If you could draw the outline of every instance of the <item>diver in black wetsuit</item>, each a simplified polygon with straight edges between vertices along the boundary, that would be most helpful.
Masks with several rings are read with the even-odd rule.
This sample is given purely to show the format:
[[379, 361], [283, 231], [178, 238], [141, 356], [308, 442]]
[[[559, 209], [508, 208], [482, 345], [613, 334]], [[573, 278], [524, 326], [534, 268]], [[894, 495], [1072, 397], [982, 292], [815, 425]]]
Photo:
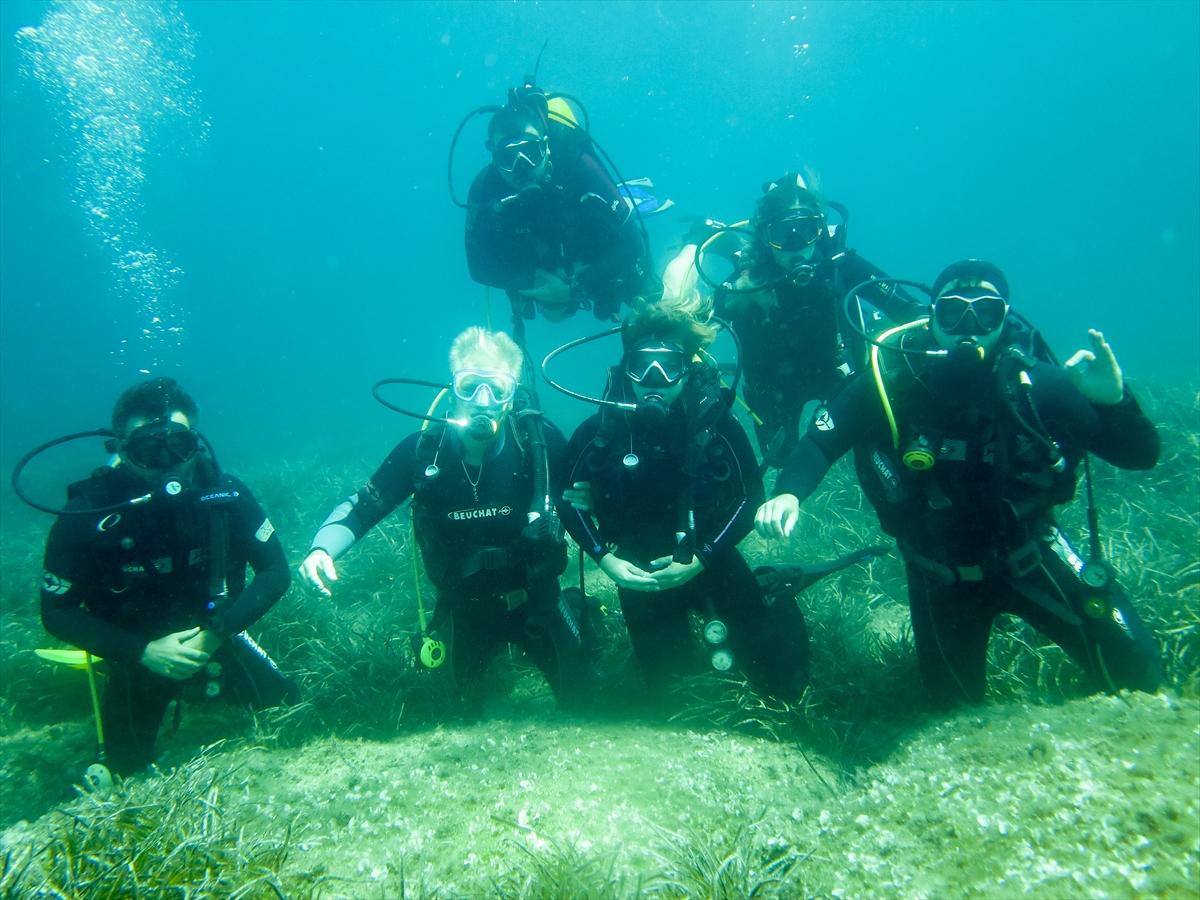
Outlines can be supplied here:
[[[41, 618], [48, 632], [107, 661], [108, 677], [101, 710], [109, 768], [125, 776], [153, 762], [156, 736], [169, 701], [179, 697], [183, 680], [206, 677], [209, 695], [228, 687], [230, 696], [257, 708], [299, 698], [295, 689], [242, 631], [259, 619], [286, 591], [291, 578], [282, 546], [271, 523], [244, 483], [218, 471], [193, 429], [199, 419], [197, 405], [172, 378], [160, 378], [134, 386], [119, 397], [111, 424], [118, 437], [117, 460], [69, 488], [67, 510], [102, 509], [148, 494], [151, 485], [166, 484], [164, 495], [114, 513], [59, 516], [47, 540], [41, 598]], [[213, 573], [214, 557], [223, 563], [223, 579]], [[246, 563], [256, 576], [245, 584]]]
[[564, 492], [563, 520], [572, 536], [618, 587], [621, 609], [639, 662], [653, 691], [661, 696], [671, 676], [693, 673], [699, 650], [688, 623], [690, 611], [707, 618], [706, 637], [713, 645], [711, 663], [722, 670], [738, 663], [756, 686], [787, 699], [797, 697], [808, 683], [807, 633], [793, 595], [764, 595], [736, 545], [751, 530], [754, 512], [764, 496], [761, 475], [746, 434], [729, 412], [730, 392], [720, 389], [715, 368], [695, 356], [717, 333], [697, 299], [652, 304], [639, 302], [621, 330], [625, 349], [622, 366], [610, 369], [607, 399], [638, 404], [634, 414], [608, 407], [579, 426], [568, 445], [572, 488]]
[[[844, 226], [828, 225], [824, 207], [797, 173], [788, 173], [765, 185], [747, 229], [758, 238], [751, 244], [737, 242], [736, 274], [714, 293], [717, 315], [731, 322], [742, 343], [745, 372], [743, 399], [760, 421], [754, 422], [761, 451], [765, 454], [780, 427], [786, 436], [779, 458], [783, 459], [799, 437], [799, 419], [808, 401], [828, 402], [838, 393], [864, 357], [862, 345], [844, 322], [842, 299], [850, 288], [873, 277], [884, 278], [884, 272], [845, 246]], [[895, 323], [907, 322], [921, 314], [920, 306], [901, 290], [882, 285], [862, 291], [862, 298]], [[697, 223], [683, 253], [694, 259], [695, 247], [714, 234], [711, 223]], [[719, 236], [706, 252], [723, 255]]]
[[[428, 632], [441, 634], [448, 648], [448, 661], [457, 685], [472, 699], [479, 700], [480, 678], [496, 653], [510, 642], [528, 652], [563, 705], [577, 707], [586, 701], [587, 681], [579, 622], [560, 591], [558, 577], [566, 567], [566, 544], [550, 495], [561, 483], [565, 440], [548, 421], [535, 430], [532, 410], [513, 410], [524, 356], [509, 336], [471, 327], [456, 339], [450, 352], [456, 402], [451, 418], [410, 436], [397, 446], [367, 483], [328, 516], [299, 570], [303, 583], [329, 597], [328, 583], [337, 579], [333, 562], [411, 495], [415, 530], [428, 576], [440, 594]], [[541, 505], [534, 486], [540, 483], [544, 493]], [[535, 446], [544, 433], [544, 454]]]
[[1086, 564], [1055, 525], [1054, 507], [1073, 498], [1078, 465], [1088, 451], [1123, 469], [1153, 468], [1159, 456], [1159, 437], [1128, 388], [1103, 334], [1090, 332], [1094, 351], [1079, 351], [1063, 369], [1036, 359], [1034, 336], [1009, 313], [1007, 283], [997, 267], [971, 259], [948, 268], [935, 283], [930, 326], [918, 322], [900, 335], [900, 344], [881, 351], [883, 390], [869, 374], [855, 381], [833, 401], [792, 452], [771, 499], [758, 512], [755, 525], [763, 535], [786, 538], [796, 523], [800, 503], [813, 492], [832, 463], [853, 447], [860, 482], [886, 533], [897, 537], [906, 562], [913, 632], [923, 679], [938, 707], [983, 702], [986, 686], [986, 650], [992, 622], [998, 613], [1016, 614], [1063, 647], [1101, 689], [1155, 690], [1164, 677], [1156, 642], [1098, 554], [1098, 540]]
[[468, 194], [465, 241], [470, 276], [477, 282], [506, 290], [516, 315], [532, 320], [537, 310], [554, 323], [589, 307], [598, 320], [612, 319], [642, 288], [649, 273], [643, 260], [646, 250], [635, 215], [597, 158], [568, 105], [560, 99], [549, 100], [535, 86], [511, 90], [508, 104], [495, 113], [489, 123], [487, 145], [494, 161], [477, 175]]

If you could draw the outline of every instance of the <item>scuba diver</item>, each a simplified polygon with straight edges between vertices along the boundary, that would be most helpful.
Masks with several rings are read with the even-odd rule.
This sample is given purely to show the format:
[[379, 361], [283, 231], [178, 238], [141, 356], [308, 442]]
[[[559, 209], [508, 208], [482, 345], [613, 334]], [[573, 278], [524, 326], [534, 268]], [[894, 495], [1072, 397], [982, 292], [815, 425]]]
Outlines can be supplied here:
[[450, 353], [454, 403], [450, 418], [431, 420], [430, 426], [402, 440], [362, 488], [332, 511], [318, 531], [298, 572], [303, 583], [327, 598], [337, 575], [334, 562], [411, 495], [414, 530], [428, 576], [439, 592], [432, 620], [425, 624], [425, 641], [440, 636], [435, 657], [421, 656], [428, 667], [447, 661], [458, 689], [475, 705], [482, 704], [482, 675], [495, 655], [508, 644], [518, 645], [534, 660], [563, 707], [578, 708], [586, 703], [589, 681], [579, 621], [560, 590], [558, 578], [567, 565], [566, 543], [551, 496], [561, 482], [565, 438], [527, 402], [519, 381], [525, 356], [509, 335], [471, 326], [454, 340]]
[[536, 71], [522, 87], [510, 89], [506, 106], [479, 108], [462, 121], [458, 132], [473, 114], [492, 112], [485, 144], [493, 159], [474, 179], [469, 192], [466, 208], [465, 243], [469, 272], [474, 281], [504, 289], [512, 302], [515, 325], [540, 313], [552, 323], [573, 316], [580, 308], [590, 309], [598, 320], [614, 319], [623, 304], [648, 288], [653, 276], [642, 218], [643, 209], [665, 209], [641, 190], [644, 179], [627, 184], [609, 175], [597, 154], [601, 152], [562, 95], [548, 95], [535, 85]]
[[[1043, 360], [1036, 334], [1009, 308], [1009, 289], [1002, 271], [990, 263], [969, 259], [948, 267], [935, 281], [928, 317], [881, 334], [872, 352], [873, 374], [850, 383], [793, 449], [770, 500], [756, 513], [756, 529], [765, 536], [786, 537], [794, 530], [800, 504], [812, 494], [833, 462], [853, 448], [859, 482], [878, 515], [882, 530], [896, 537], [905, 560], [912, 625], [921, 676], [937, 708], [983, 703], [986, 687], [986, 650], [993, 620], [1000, 612], [1018, 616], [1065, 649], [1098, 689], [1155, 691], [1164, 676], [1157, 645], [1102, 556], [1087, 453], [1092, 453], [1120, 468], [1145, 471], [1157, 463], [1160, 447], [1156, 429], [1139, 408], [1102, 333], [1089, 331], [1093, 350], [1079, 350], [1063, 368]], [[1055, 524], [1054, 508], [1074, 498], [1080, 461], [1085, 466], [1091, 548], [1084, 560]]]
[[736, 545], [752, 528], [754, 513], [764, 496], [760, 470], [745, 432], [730, 413], [733, 393], [719, 385], [717, 365], [703, 350], [717, 336], [717, 326], [710, 321], [711, 306], [693, 292], [686, 297], [652, 303], [639, 299], [620, 329], [624, 351], [621, 365], [611, 368], [601, 411], [578, 426], [567, 448], [572, 487], [563, 493], [562, 517], [569, 533], [617, 586], [621, 609], [639, 663], [654, 694], [661, 700], [671, 676], [693, 674], [700, 659], [688, 616], [693, 610], [705, 619], [704, 633], [713, 667], [725, 671], [738, 664], [756, 687], [785, 699], [799, 698], [808, 683], [808, 648], [805, 622], [793, 595], [785, 589], [764, 593]]
[[[766, 456], [780, 429], [784, 429], [782, 447], [771, 457], [783, 460], [798, 438], [800, 418], [808, 401], [829, 402], [865, 358], [862, 345], [841, 314], [841, 300], [849, 286], [886, 275], [883, 271], [845, 247], [848, 212], [838, 203], [823, 204], [801, 175], [789, 172], [763, 186], [763, 196], [757, 200], [753, 217], [745, 226], [726, 227], [711, 220], [696, 220], [680, 254], [667, 268], [668, 293], [681, 289], [672, 284], [692, 270], [713, 288], [717, 316], [731, 322], [744, 348], [745, 381], [742, 396], [753, 415], [760, 449]], [[860, 297], [894, 323], [907, 322], [920, 315], [921, 307], [903, 291], [881, 285], [864, 287]], [[726, 279], [709, 271], [728, 262], [734, 270]], [[837, 212], [841, 224], [827, 223], [826, 206]]]
[[[39, 509], [59, 513], [46, 542], [40, 616], [48, 633], [107, 661], [107, 683], [99, 710], [102, 761], [116, 774], [128, 775], [151, 765], [158, 731], [168, 705], [175, 698], [177, 727], [184, 681], [203, 681], [206, 696], [224, 694], [256, 709], [299, 700], [298, 691], [244, 632], [276, 603], [289, 587], [290, 573], [283, 547], [268, 518], [244, 483], [219, 469], [210, 445], [197, 431], [198, 405], [173, 378], [145, 380], [122, 393], [114, 408], [111, 431], [90, 432], [50, 442], [25, 456], [12, 480], [19, 496]], [[69, 489], [66, 508], [54, 510], [29, 502], [19, 486], [20, 472], [31, 458], [54, 444], [92, 435], [108, 436], [112, 461]], [[256, 574], [246, 585], [247, 562]]]

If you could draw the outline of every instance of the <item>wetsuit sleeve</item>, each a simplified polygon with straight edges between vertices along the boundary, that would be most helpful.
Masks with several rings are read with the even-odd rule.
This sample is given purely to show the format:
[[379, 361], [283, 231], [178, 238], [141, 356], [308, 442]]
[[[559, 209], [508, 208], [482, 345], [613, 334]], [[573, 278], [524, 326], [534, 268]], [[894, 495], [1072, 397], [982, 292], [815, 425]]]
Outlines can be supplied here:
[[794, 495], [802, 502], [812, 494], [834, 462], [859, 443], [884, 416], [883, 409], [874, 380], [868, 373], [856, 378], [827, 406], [827, 415], [813, 422], [804, 436], [792, 450], [775, 486], [773, 497], [788, 493]]
[[1160, 439], [1152, 422], [1146, 417], [1132, 392], [1126, 385], [1121, 401], [1112, 405], [1097, 404], [1087, 399], [1070, 380], [1065, 370], [1039, 362], [1029, 373], [1034, 385], [1034, 397], [1047, 428], [1056, 439], [1068, 441], [1120, 468], [1132, 470], [1148, 470], [1157, 464], [1161, 450]]
[[718, 431], [718, 439], [723, 440], [732, 453], [737, 469], [735, 475], [742, 485], [742, 498], [729, 517], [704, 527], [705, 533], [698, 534], [697, 548], [696, 552], [704, 565], [709, 566], [715, 557], [732, 549], [753, 529], [755, 513], [766, 497], [758, 462], [745, 431], [733, 416], [726, 415]]
[[[861, 297], [883, 313], [893, 324], [904, 324], [926, 314], [925, 304], [909, 295], [901, 285], [871, 285], [859, 292]], [[847, 250], [841, 264], [841, 277], [845, 291], [869, 279], [884, 279], [890, 277], [882, 269], [857, 254], [857, 250]], [[843, 314], [840, 305], [844, 298], [839, 296], [839, 317]]]
[[[140, 661], [149, 639], [100, 618], [83, 605], [106, 592], [90, 538], [96, 521], [83, 515], [56, 519], [47, 541], [40, 598], [41, 616], [44, 627], [52, 636], [104, 659], [114, 659], [133, 664]], [[77, 497], [67, 504], [67, 509], [84, 509], [87, 505], [85, 498]]]
[[217, 610], [206, 627], [221, 637], [239, 633], [263, 616], [283, 595], [290, 585], [291, 575], [286, 555], [279, 537], [265, 512], [245, 485], [238, 483], [240, 496], [230, 516], [230, 554], [233, 558], [246, 560], [254, 571], [254, 577], [224, 610]]
[[395, 448], [371, 478], [362, 488], [332, 511], [314, 537], [311, 549], [323, 549], [336, 560], [342, 555], [368, 531], [413, 494], [418, 462], [416, 455], [420, 432], [408, 437]]
[[592, 302], [594, 315], [603, 321], [619, 311], [622, 301], [631, 298], [640, 287], [639, 263], [644, 250], [641, 232], [635, 216], [612, 180], [591, 154], [584, 152], [579, 161], [582, 188], [580, 200], [581, 232], [592, 246], [603, 248], [577, 275], [578, 282]]
[[[609, 552], [601, 539], [598, 525], [592, 517], [562, 500], [561, 491], [556, 491], [560, 519], [575, 542], [597, 562]], [[588, 457], [592, 449], [592, 442], [599, 428], [600, 419], [598, 415], [585, 420], [575, 431], [566, 447], [567, 477], [563, 487], [569, 486], [575, 482], [592, 482], [595, 475], [588, 470]]]
[[469, 191], [465, 230], [465, 247], [469, 273], [473, 281], [511, 291], [531, 286], [532, 267], [512, 249], [509, 230], [505, 227], [504, 216], [491, 205], [500, 198], [496, 190], [497, 179], [490, 165], [477, 175]]

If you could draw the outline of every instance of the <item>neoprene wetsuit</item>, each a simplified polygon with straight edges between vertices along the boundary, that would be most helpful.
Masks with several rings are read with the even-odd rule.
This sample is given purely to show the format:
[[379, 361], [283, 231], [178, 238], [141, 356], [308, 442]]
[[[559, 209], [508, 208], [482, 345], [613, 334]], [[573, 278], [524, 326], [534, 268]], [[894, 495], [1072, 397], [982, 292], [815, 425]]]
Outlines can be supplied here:
[[[179, 696], [182, 682], [156, 674], [140, 663], [148, 642], [199, 625], [225, 639], [209, 662], [220, 662], [234, 697], [257, 708], [299, 698], [295, 690], [241, 632], [259, 619], [286, 592], [291, 578], [284, 551], [271, 523], [244, 483], [224, 474], [220, 490], [236, 493], [236, 500], [219, 508], [229, 521], [225, 572], [230, 602], [210, 611], [210, 511], [197, 506], [195, 490], [173, 501], [159, 500], [101, 516], [60, 516], [52, 526], [46, 547], [41, 598], [41, 618], [48, 633], [107, 661], [109, 675], [101, 709], [110, 768], [127, 775], [153, 762], [156, 736], [169, 701]], [[70, 486], [68, 509], [102, 508], [145, 494], [146, 484], [118, 468], [101, 468], [88, 480]], [[246, 564], [253, 568], [255, 577], [245, 585]]]
[[[1154, 690], [1163, 678], [1156, 642], [1119, 586], [1096, 591], [1080, 580], [1083, 561], [1054, 523], [1054, 505], [1069, 501], [1075, 493], [1077, 468], [1085, 450], [1123, 469], [1149, 469], [1158, 461], [1159, 437], [1128, 389], [1118, 405], [1099, 405], [1086, 400], [1061, 368], [1025, 356], [1019, 360], [1000, 351], [986, 363], [950, 359], [927, 362], [885, 351], [890, 398], [901, 435], [901, 452], [915, 441], [930, 447], [937, 460], [930, 468], [915, 472], [900, 461], [876, 385], [870, 375], [854, 380], [828, 407], [793, 450], [774, 493], [792, 493], [802, 501], [813, 492], [832, 463], [853, 448], [860, 483], [879, 516], [882, 529], [897, 538], [906, 561], [914, 636], [923, 679], [939, 707], [984, 700], [987, 642], [994, 617], [1001, 612], [1019, 616], [1063, 647], [1101, 688]], [[1040, 421], [1061, 450], [1066, 468], [1056, 473], [1048, 449], [1015, 419], [1014, 410], [1028, 424]], [[1023, 371], [1032, 383], [1026, 392], [1018, 382]], [[917, 346], [930, 339], [922, 330]]]
[[[456, 430], [438, 425], [402, 440], [365, 485], [331, 513], [311, 544], [337, 558], [415, 492], [412, 507], [416, 534], [428, 577], [438, 590], [438, 602], [428, 631], [437, 631], [447, 643], [450, 669], [459, 688], [477, 697], [482, 675], [493, 657], [508, 642], [522, 647], [540, 668], [562, 704], [576, 706], [584, 702], [586, 675], [579, 622], [561, 594], [558, 577], [566, 567], [566, 546], [559, 534], [537, 542], [522, 537], [533, 496], [533, 455], [517, 436], [510, 416], [500, 438], [491, 444], [480, 468], [465, 464]], [[552, 495], [561, 493], [564, 440], [556, 428], [544, 422]], [[438, 471], [432, 477], [426, 474], [431, 465]]]
[[513, 198], [513, 192], [492, 164], [478, 174], [469, 191], [465, 236], [467, 263], [473, 281], [505, 289], [515, 309], [528, 319], [535, 317], [534, 301], [519, 292], [533, 287], [536, 268], [553, 273], [564, 269], [567, 283], [574, 283], [571, 300], [576, 307], [591, 308], [596, 319], [608, 320], [641, 291], [649, 273], [643, 271], [643, 240], [634, 215], [603, 168], [589, 152], [582, 152], [573, 163], [555, 154], [552, 180]]
[[[661, 696], [672, 676], [690, 674], [702, 668], [688, 613], [714, 614], [726, 624], [734, 659], [759, 687], [782, 696], [796, 696], [807, 682], [807, 637], [801, 612], [792, 598], [768, 605], [754, 577], [736, 545], [752, 529], [754, 515], [764, 496], [758, 464], [744, 430], [728, 412], [723, 410], [701, 455], [693, 487], [697, 553], [705, 569], [680, 587], [652, 592], [618, 589], [621, 608], [637, 658], [650, 687]], [[573, 464], [569, 482], [590, 482], [594, 506], [593, 516], [563, 504], [560, 514], [573, 539], [597, 562], [610, 552], [647, 570], [654, 559], [671, 556], [675, 548], [687, 426], [682, 401], [674, 403], [664, 423], [652, 430], [632, 421], [602, 447], [596, 440], [602, 421], [599, 415], [587, 419], [575, 432], [566, 451]], [[638, 456], [638, 465], [631, 470], [622, 462], [629, 452]]]
[[[716, 291], [717, 314], [732, 324], [741, 342], [745, 374], [742, 397], [764, 423], [755, 426], [760, 448], [765, 453], [779, 428], [785, 428], [784, 458], [799, 437], [799, 419], [808, 401], [826, 402], [836, 395], [864, 357], [861, 340], [844, 322], [842, 305], [846, 291], [871, 277], [886, 278], [885, 272], [849, 249], [834, 264], [828, 257], [837, 252], [830, 237], [819, 240], [814, 255], [821, 261], [811, 281], [802, 286], [786, 280], [772, 289], [777, 306], [766, 310], [756, 303], [738, 304], [738, 295]], [[921, 314], [921, 306], [901, 290], [893, 290], [890, 285], [863, 290], [862, 298], [877, 307], [894, 323], [908, 322]], [[779, 272], [773, 259], [762, 259], [757, 268]]]

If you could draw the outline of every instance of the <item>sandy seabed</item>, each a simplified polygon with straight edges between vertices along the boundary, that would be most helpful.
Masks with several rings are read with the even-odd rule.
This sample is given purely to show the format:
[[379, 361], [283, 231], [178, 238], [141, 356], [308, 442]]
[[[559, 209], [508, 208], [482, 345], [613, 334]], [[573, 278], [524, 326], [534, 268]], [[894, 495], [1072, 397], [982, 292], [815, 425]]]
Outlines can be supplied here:
[[[730, 859], [723, 894], [733, 896], [759, 882], [753, 867], [791, 856], [785, 879], [765, 891], [786, 896], [879, 897], [1200, 897], [1200, 703], [1132, 693], [1074, 700], [1060, 706], [992, 705], [929, 721], [913, 730], [888, 761], [847, 777], [810, 755], [816, 770], [794, 746], [727, 733], [703, 733], [642, 724], [546, 718], [500, 719], [424, 730], [385, 742], [321, 739], [293, 749], [240, 748], [207, 756], [207, 764], [228, 772], [221, 798], [228, 816], [258, 823], [292, 822], [292, 849], [286, 868], [322, 879], [321, 897], [386, 897], [427, 893], [445, 897], [492, 895], [532, 861], [569, 855], [576, 864], [603, 862], [614, 894], [684, 895], [686, 859]], [[43, 842], [51, 819], [11, 826], [1, 837], [6, 853]]]

